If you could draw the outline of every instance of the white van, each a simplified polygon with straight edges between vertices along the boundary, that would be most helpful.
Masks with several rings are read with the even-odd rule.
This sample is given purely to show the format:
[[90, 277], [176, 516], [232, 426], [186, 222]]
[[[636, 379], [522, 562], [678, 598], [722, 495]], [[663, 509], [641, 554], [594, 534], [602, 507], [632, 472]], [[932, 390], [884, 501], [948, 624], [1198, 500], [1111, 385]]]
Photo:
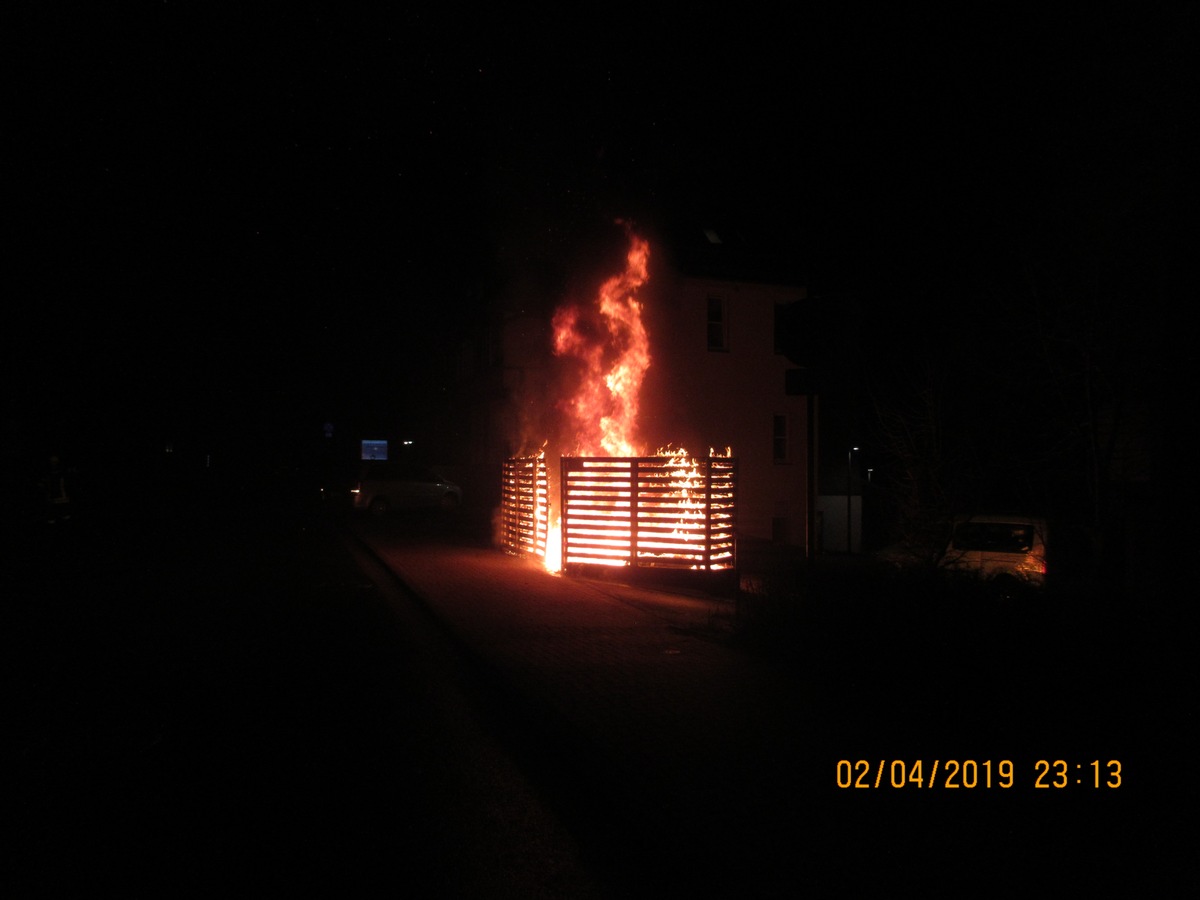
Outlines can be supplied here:
[[943, 567], [954, 572], [975, 575], [985, 580], [1001, 582], [1006, 581], [1032, 587], [1044, 587], [1046, 575], [1046, 524], [1044, 519], [1009, 515], [972, 515], [955, 520], [949, 545], [941, 561]]
[[462, 501], [462, 490], [459, 485], [444, 478], [432, 468], [391, 461], [367, 461], [362, 463], [358, 481], [350, 490], [354, 510], [368, 510], [379, 518], [391, 512], [436, 511], [447, 513], [457, 511]]

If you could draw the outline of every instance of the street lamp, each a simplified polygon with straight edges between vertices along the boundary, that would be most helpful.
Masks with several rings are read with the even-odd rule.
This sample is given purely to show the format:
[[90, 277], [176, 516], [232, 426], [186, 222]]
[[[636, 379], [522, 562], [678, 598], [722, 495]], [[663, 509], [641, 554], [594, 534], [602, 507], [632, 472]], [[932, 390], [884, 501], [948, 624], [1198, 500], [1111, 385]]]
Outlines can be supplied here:
[[852, 496], [851, 492], [852, 488], [851, 480], [852, 476], [852, 457], [853, 453], [858, 451], [859, 447], [851, 447], [848, 452], [847, 457], [847, 551], [848, 555], [852, 554]]

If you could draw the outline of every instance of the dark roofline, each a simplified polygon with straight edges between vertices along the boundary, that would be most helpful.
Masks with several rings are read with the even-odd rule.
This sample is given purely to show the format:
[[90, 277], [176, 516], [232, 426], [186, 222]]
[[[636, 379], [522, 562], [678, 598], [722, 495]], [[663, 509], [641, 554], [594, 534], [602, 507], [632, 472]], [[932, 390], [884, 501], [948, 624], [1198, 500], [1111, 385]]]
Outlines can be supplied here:
[[753, 283], [775, 284], [800, 287], [805, 285], [806, 278], [804, 250], [799, 239], [789, 240], [784, 229], [774, 226], [751, 230], [728, 223], [699, 219], [670, 223], [660, 228], [652, 241], [652, 247], [657, 243], [656, 254], [661, 256], [670, 267], [685, 277], [706, 278]]

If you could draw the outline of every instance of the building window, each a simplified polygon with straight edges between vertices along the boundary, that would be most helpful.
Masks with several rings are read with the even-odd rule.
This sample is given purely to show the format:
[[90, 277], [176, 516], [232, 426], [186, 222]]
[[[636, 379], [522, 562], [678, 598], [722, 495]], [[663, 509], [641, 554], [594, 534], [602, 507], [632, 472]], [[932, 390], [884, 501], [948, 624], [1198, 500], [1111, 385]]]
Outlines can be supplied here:
[[788, 417], [784, 415], [774, 415], [773, 420], [773, 458], [776, 463], [788, 462]]
[[707, 301], [707, 346], [709, 351], [725, 351], [729, 350], [728, 341], [728, 326], [726, 304], [724, 298], [710, 296]]

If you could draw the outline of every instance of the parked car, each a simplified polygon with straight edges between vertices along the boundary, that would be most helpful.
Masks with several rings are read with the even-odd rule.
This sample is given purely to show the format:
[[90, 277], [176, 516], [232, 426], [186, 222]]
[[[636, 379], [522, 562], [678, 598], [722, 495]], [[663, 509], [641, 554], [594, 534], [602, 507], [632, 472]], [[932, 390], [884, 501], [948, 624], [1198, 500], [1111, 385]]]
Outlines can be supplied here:
[[950, 536], [948, 542], [922, 551], [918, 548], [895, 544], [880, 552], [877, 557], [885, 563], [900, 569], [914, 568], [932, 563], [944, 572], [977, 578], [994, 584], [1001, 588], [1040, 588], [1045, 586], [1047, 567], [1046, 545], [1047, 529], [1045, 519], [1016, 515], [976, 514], [956, 518], [948, 529]]
[[451, 512], [458, 509], [462, 501], [462, 491], [459, 485], [444, 478], [432, 468], [393, 461], [367, 461], [362, 464], [357, 481], [350, 490], [352, 505], [355, 510], [365, 510], [376, 516], [383, 516], [396, 511], [430, 511]]
[[942, 567], [954, 572], [974, 575], [987, 581], [1008, 582], [1029, 587], [1044, 587], [1046, 572], [1046, 523], [1043, 519], [1020, 516], [988, 515], [974, 515], [956, 520], [949, 545], [941, 561]]

